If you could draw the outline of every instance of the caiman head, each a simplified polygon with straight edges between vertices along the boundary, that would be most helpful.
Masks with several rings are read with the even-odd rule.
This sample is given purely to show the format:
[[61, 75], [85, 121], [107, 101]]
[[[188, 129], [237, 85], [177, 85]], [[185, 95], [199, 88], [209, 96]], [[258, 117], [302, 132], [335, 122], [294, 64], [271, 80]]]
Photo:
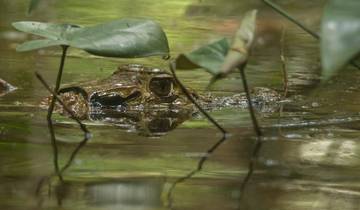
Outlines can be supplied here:
[[[155, 68], [149, 68], [136, 64], [129, 64], [118, 68], [111, 76], [106, 79], [88, 82], [62, 88], [58, 91], [59, 97], [63, 100], [67, 107], [71, 109], [79, 119], [110, 121], [121, 126], [128, 127], [132, 125], [136, 127], [140, 124], [151, 132], [165, 132], [172, 129], [190, 117], [193, 111], [193, 107], [176, 83], [172, 75], [163, 70]], [[55, 110], [66, 115], [66, 113], [59, 104]], [[49, 103], [50, 97], [41, 104], [46, 107]], [[195, 91], [189, 91], [196, 97]]]

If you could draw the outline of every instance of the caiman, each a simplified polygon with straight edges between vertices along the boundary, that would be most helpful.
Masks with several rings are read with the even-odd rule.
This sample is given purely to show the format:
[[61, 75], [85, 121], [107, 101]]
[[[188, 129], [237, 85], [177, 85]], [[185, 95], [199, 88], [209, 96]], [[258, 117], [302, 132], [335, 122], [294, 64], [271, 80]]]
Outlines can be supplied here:
[[[129, 64], [120, 67], [109, 77], [105, 79], [82, 83], [75, 86], [68, 86], [60, 89], [58, 93], [65, 103], [76, 115], [80, 119], [96, 120], [110, 122], [130, 130], [140, 130], [148, 134], [158, 134], [167, 132], [191, 117], [196, 111], [193, 105], [182, 92], [172, 75], [163, 70], [156, 68], [150, 68], [137, 64]], [[239, 107], [246, 108], [247, 104], [246, 95], [242, 93], [231, 96], [220, 97], [198, 94], [193, 90], [189, 89], [190, 94], [205, 108], [209, 110], [227, 107]], [[267, 88], [255, 88], [252, 92], [252, 101], [255, 107], [263, 111], [273, 111], [270, 104], [276, 104], [280, 99], [280, 95], [274, 90]], [[42, 107], [47, 107], [49, 103], [50, 97], [42, 102]], [[58, 104], [56, 111], [66, 115], [64, 110]]]

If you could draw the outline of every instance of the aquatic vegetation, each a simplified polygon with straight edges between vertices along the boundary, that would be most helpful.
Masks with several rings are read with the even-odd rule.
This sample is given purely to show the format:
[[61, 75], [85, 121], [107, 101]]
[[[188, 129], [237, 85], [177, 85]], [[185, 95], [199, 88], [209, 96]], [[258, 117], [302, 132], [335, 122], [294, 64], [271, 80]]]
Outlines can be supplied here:
[[321, 59], [323, 79], [327, 80], [348, 63], [360, 70], [360, 66], [355, 62], [360, 51], [360, 41], [359, 37], [360, 29], [360, 16], [358, 11], [360, 10], [360, 2], [353, 0], [348, 1], [345, 3], [340, 0], [330, 0], [324, 10], [321, 27], [321, 34], [319, 34], [310, 29], [298, 20], [297, 20], [270, 0], [263, 0], [264, 3], [268, 5], [280, 14], [304, 30], [316, 39], [321, 39]]
[[[76, 47], [84, 50], [92, 54], [109, 57], [133, 58], [157, 55], [168, 57], [169, 49], [166, 36], [161, 27], [156, 23], [150, 20], [138, 19], [122, 19], [90, 27], [83, 27], [71, 24], [62, 24], [46, 23], [26, 21], [13, 23], [14, 27], [21, 31], [40, 36], [46, 38], [26, 42], [17, 47], [17, 51], [23, 52], [53, 46], [61, 46], [62, 52], [58, 73], [52, 99], [48, 109], [47, 119], [54, 155], [54, 163], [55, 171], [61, 182], [62, 180], [61, 170], [58, 163], [58, 151], [54, 129], [52, 120], [52, 116], [56, 100], [60, 101], [57, 97], [61, 82], [62, 74], [64, 67], [67, 50], [70, 47]], [[88, 131], [83, 128], [85, 135], [84, 142], [86, 142], [89, 136]], [[37, 72], [37, 76], [46, 87], [46, 83]], [[83, 129], [81, 122], [76, 117], [75, 119]]]
[[356, 0], [349, 0], [345, 1], [337, 0], [330, 0], [325, 8], [321, 26], [321, 33], [322, 37], [321, 42], [321, 53], [323, 72], [323, 77], [328, 78], [335, 74], [350, 61], [356, 62], [354, 59], [358, 58], [360, 51], [360, 1]]
[[[249, 24], [250, 37], [237, 40], [236, 37], [241, 37], [241, 29], [235, 34], [235, 39], [231, 42], [226, 39], [221, 39], [217, 41], [201, 47], [196, 50], [189, 53], [180, 54], [173, 62], [170, 62], [170, 69], [174, 75], [175, 80], [180, 84], [182, 89], [195, 104], [197, 104], [197, 102], [188, 91], [186, 87], [182, 85], [175, 73], [176, 69], [192, 69], [201, 68], [211, 73], [213, 77], [210, 84], [224, 77], [234, 70], [240, 70], [242, 80], [243, 79], [244, 88], [248, 93], [247, 86], [247, 82], [245, 76], [245, 68], [250, 52], [252, 37], [251, 33], [255, 30], [255, 25], [249, 21]], [[45, 33], [40, 35], [46, 38], [42, 40], [35, 40], [24, 44], [19, 47], [18, 50], [23, 51], [37, 49], [44, 47], [61, 45], [63, 50], [63, 54], [60, 67], [58, 85], [57, 87], [60, 87], [61, 75], [65, 60], [66, 52], [68, 46], [76, 47], [96, 55], [112, 57], [124, 56], [125, 57], [137, 57], [136, 52], [139, 48], [133, 51], [124, 49], [123, 51], [119, 50], [119, 46], [115, 46], [109, 42], [110, 44], [100, 49], [96, 46], [91, 45], [90, 43], [95, 43], [99, 40], [102, 40], [97, 43], [101, 43], [107, 39], [108, 33], [100, 34], [101, 36], [96, 38], [91, 36], [93, 35], [92, 31], [75, 25], [50, 24], [44, 27], [45, 28], [49, 27]], [[170, 189], [169, 196], [170, 198], [176, 184], [185, 181], [202, 170], [203, 165], [212, 154], [226, 139], [227, 135], [224, 135], [228, 132], [208, 114], [203, 110], [201, 106], [197, 106], [219, 130], [223, 132], [224, 136], [210, 148], [206, 153], [201, 156], [196, 168], [184, 177], [182, 177], [174, 182], [174, 184]], [[335, 64], [328, 64], [332, 69], [327, 71], [324, 66], [323, 72], [324, 78], [328, 78], [333, 75], [346, 63], [356, 57], [359, 50], [355, 49], [358, 45], [357, 39], [346, 39], [348, 46], [342, 49], [346, 51], [346, 48], [354, 48], [349, 55], [350, 51], [334, 52], [333, 56], [338, 56], [341, 61], [335, 59], [330, 62], [338, 62]], [[241, 190], [244, 191], [245, 186], [251, 177], [257, 162], [257, 158], [261, 145], [261, 139], [266, 140], [267, 136], [263, 136], [263, 138], [256, 138], [255, 147], [246, 147], [247, 150], [252, 150], [249, 168], [249, 171], [241, 185]], [[76, 154], [86, 142], [85, 139], [77, 148], [71, 156], [71, 159], [66, 163], [64, 167], [57, 169], [61, 173], [68, 167], [70, 166]], [[149, 53], [140, 52], [141, 56], [154, 55], [166, 56], [168, 53], [164, 44], [162, 50]], [[314, 33], [306, 27], [301, 27], [317, 38], [322, 38], [321, 42], [326, 41], [327, 34], [320, 34]], [[263, 131], [258, 128], [256, 119], [254, 116], [254, 111], [250, 109], [256, 133], [261, 137]], [[341, 41], [345, 41], [343, 37], [354, 36], [349, 34], [355, 33], [353, 30], [351, 33], [342, 35], [337, 38]], [[270, 158], [265, 160], [269, 167], [273, 164], [280, 164], [273, 161]], [[129, 164], [118, 162], [120, 160], [114, 158], [114, 162], [118, 165]], [[270, 152], [279, 153], [278, 147], [274, 147]], [[279, 138], [279, 137], [270, 136], [272, 142], [266, 144], [268, 146], [273, 142], [272, 140]], [[194, 132], [190, 134], [193, 135], [204, 135], [204, 133]], [[290, 124], [292, 120], [296, 121], [296, 118], [289, 118]], [[186, 141], [182, 142], [181, 138], [179, 144], [186, 144]], [[102, 32], [111, 31], [114, 29], [102, 30]], [[340, 56], [335, 53], [340, 53], [345, 56]], [[88, 166], [95, 168], [96, 164]], [[265, 125], [262, 130], [267, 131]], [[54, 97], [56, 97], [56, 92], [53, 92]], [[246, 94], [249, 99], [251, 94]], [[314, 119], [315, 124], [319, 122]], [[342, 15], [338, 20], [343, 19]], [[156, 154], [157, 159], [160, 154]], [[97, 146], [94, 151], [99, 149]], [[91, 158], [87, 159], [90, 163]], [[250, 17], [254, 18], [256, 17], [250, 15]], [[103, 163], [97, 163], [98, 166]], [[128, 26], [125, 24], [124, 29]], [[329, 48], [328, 54], [331, 53]], [[35, 3], [39, 1], [31, 1]], [[246, 26], [246, 24], [242, 24], [242, 26]], [[85, 41], [87, 40], [92, 40], [89, 42]], [[99, 160], [104, 156], [100, 156]], [[52, 123], [49, 120], [49, 125]], [[264, 0], [264, 2], [270, 2], [265, 0]], [[36, 23], [35, 24], [41, 25], [42, 24]], [[38, 31], [37, 33], [44, 33]], [[328, 35], [334, 35], [334, 33], [330, 34]], [[85, 36], [87, 38], [82, 40]], [[251, 102], [249, 106], [251, 109]], [[51, 115], [47, 117], [50, 119]], [[243, 196], [241, 191], [240, 195]], [[40, 75], [36, 75], [40, 78]], [[283, 156], [281, 156], [282, 161]], [[130, 53], [135, 52], [134, 54]]]
[[[224, 38], [220, 40], [201, 47], [189, 53], [181, 54], [176, 58], [173, 66], [177, 68], [192, 69], [201, 67], [211, 73], [213, 77], [210, 82], [209, 86], [219, 79], [225, 77], [236, 69], [240, 70], [241, 75], [243, 82], [244, 89], [246, 93], [249, 109], [255, 130], [259, 138], [261, 136], [261, 132], [257, 122], [251, 101], [250, 93], [244, 72], [253, 42], [255, 34], [257, 10], [253, 10], [246, 13], [244, 16], [240, 27], [235, 34], [231, 43], [231, 44]], [[211, 120], [220, 130], [225, 131], [221, 128], [212, 120]], [[186, 94], [190, 97], [190, 94]]]

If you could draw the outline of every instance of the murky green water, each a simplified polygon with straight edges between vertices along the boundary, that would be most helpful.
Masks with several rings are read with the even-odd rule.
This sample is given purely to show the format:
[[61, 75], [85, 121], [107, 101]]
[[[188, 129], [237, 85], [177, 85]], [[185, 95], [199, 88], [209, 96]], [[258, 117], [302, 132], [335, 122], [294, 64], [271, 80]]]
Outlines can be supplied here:
[[[17, 91], [0, 98], [0, 209], [202, 209], [248, 209], [255, 210], [360, 209], [360, 146], [358, 137], [360, 133], [360, 72], [348, 67], [341, 75], [315, 89], [319, 82], [319, 60], [318, 43], [309, 36], [276, 15], [259, 2], [251, 1], [246, 2], [207, 0], [202, 1], [188, 0], [76, 1], [46, 1], [30, 17], [25, 15], [27, 1], [11, 1], [1, 0], [0, 5], [0, 77], [19, 87]], [[281, 28], [285, 26], [285, 49], [291, 96], [297, 98], [296, 102], [285, 102], [282, 113], [262, 113], [257, 116], [266, 134], [257, 158], [254, 172], [241, 195], [241, 185], [248, 172], [255, 140], [248, 111], [231, 108], [217, 110], [210, 113], [233, 135], [220, 145], [203, 165], [203, 169], [191, 178], [177, 184], [169, 194], [172, 184], [196, 169], [199, 160], [221, 137], [218, 131], [199, 115], [183, 123], [176, 129], [160, 137], [147, 137], [114, 125], [98, 122], [86, 122], [93, 135], [92, 139], [80, 150], [70, 168], [63, 175], [66, 184], [60, 185], [55, 176], [48, 178], [54, 171], [52, 151], [46, 121], [46, 111], [36, 108], [39, 101], [48, 94], [34, 76], [34, 72], [38, 71], [49, 81], [55, 81], [60, 51], [54, 48], [28, 53], [15, 53], [15, 45], [32, 37], [15, 32], [9, 23], [21, 20], [31, 20], [74, 23], [87, 25], [123, 17], [151, 17], [161, 24], [168, 35], [173, 56], [223, 36], [229, 36], [235, 30], [243, 12], [255, 7], [260, 9], [259, 30], [260, 34], [247, 70], [251, 85], [282, 89], [282, 77], [279, 53]], [[168, 64], [159, 58], [133, 60], [97, 58], [72, 48], [66, 64], [63, 83], [73, 83], [107, 77], [121, 64], [136, 63], [166, 68]], [[55, 128], [59, 145], [60, 164], [64, 165], [82, 138], [82, 134], [74, 122], [58, 115]], [[296, 1], [282, 1], [286, 8], [312, 28], [318, 29], [323, 1], [301, 4]], [[187, 71], [177, 73], [185, 83], [199, 92], [203, 92], [210, 76], [201, 71]], [[215, 94], [226, 95], [242, 90], [239, 75], [235, 74], [230, 78], [215, 85]]]

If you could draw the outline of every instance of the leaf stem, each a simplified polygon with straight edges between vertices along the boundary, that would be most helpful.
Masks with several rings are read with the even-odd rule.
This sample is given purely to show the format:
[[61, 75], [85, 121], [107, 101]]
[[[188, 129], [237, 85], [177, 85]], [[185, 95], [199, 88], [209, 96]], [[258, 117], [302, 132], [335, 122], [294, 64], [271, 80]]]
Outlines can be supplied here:
[[245, 68], [247, 64], [246, 62], [239, 67], [240, 73], [242, 80], [244, 91], [245, 91], [248, 104], [248, 107], [250, 114], [253, 126], [253, 127], [258, 138], [262, 137], [262, 133], [255, 115], [255, 112], [252, 104], [250, 92], [248, 86], [246, 77], [245, 72]]
[[176, 66], [175, 62], [170, 62], [170, 69], [176, 82], [179, 86], [182, 91], [186, 96], [198, 109], [206, 118], [222, 132], [223, 136], [226, 136], [227, 132], [221, 125], [216, 122], [216, 120], [209, 115], [196, 101], [191, 95], [191, 94], [187, 89], [180, 81], [177, 76], [175, 72]]
[[239, 66], [239, 68], [242, 80], [244, 91], [245, 91], [248, 104], [248, 107], [252, 121], [254, 130], [256, 134], [257, 138], [256, 139], [255, 146], [252, 152], [251, 158], [249, 162], [249, 169], [247, 174], [241, 184], [240, 191], [240, 196], [239, 200], [241, 201], [244, 195], [245, 189], [247, 184], [252, 176], [253, 172], [254, 172], [258, 155], [262, 145], [262, 138], [263, 134], [260, 128], [257, 120], [255, 114], [254, 109], [252, 103], [250, 92], [248, 86], [246, 77], [245, 72], [245, 68], [247, 64], [246, 62]]
[[53, 92], [55, 93], [52, 97], [50, 105], [49, 105], [47, 117], [48, 127], [50, 133], [51, 139], [51, 143], [54, 155], [53, 160], [55, 171], [61, 182], [63, 182], [63, 178], [59, 169], [58, 156], [58, 149], [52, 120], [52, 116], [55, 104], [56, 98], [56, 93], [58, 92], [61, 82], [62, 75], [65, 62], [66, 55], [68, 47], [67, 45], [61, 45], [62, 51], [62, 55], [59, 68], [55, 87]]
[[294, 18], [289, 14], [277, 5], [271, 1], [269, 0], [263, 0], [263, 2], [269, 6], [277, 12], [283, 16], [287, 19], [295, 24], [299, 27], [301, 28], [312, 36], [316, 39], [320, 40], [320, 35], [310, 29], [300, 22]]
[[59, 97], [54, 91], [53, 92], [49, 86], [38, 72], [35, 72], [36, 76], [48, 91], [55, 96], [55, 98], [63, 107], [65, 111], [71, 115], [71, 119], [72, 118], [79, 124], [80, 128], [84, 133], [84, 138], [75, 149], [71, 155], [67, 163], [61, 168], [60, 173], [63, 173], [71, 164], [73, 160], [78, 152], [87, 142], [91, 137], [91, 133], [87, 128], [85, 124], [83, 124], [75, 114], [74, 112], [69, 109], [66, 105]]

